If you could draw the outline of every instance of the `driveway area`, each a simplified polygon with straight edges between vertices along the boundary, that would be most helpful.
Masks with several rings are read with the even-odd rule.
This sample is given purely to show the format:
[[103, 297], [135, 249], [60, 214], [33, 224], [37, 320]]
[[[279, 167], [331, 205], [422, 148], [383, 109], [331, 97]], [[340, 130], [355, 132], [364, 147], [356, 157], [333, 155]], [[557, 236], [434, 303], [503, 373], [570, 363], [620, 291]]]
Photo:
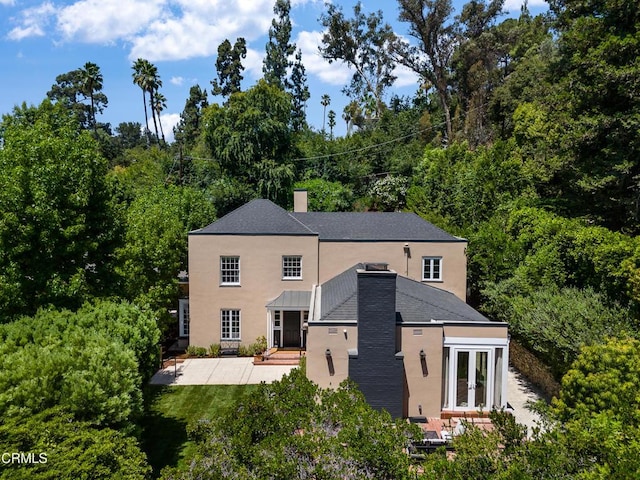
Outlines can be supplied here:
[[528, 382], [528, 380], [512, 367], [510, 366], [508, 371], [507, 388], [507, 400], [513, 408], [513, 414], [517, 423], [528, 426], [528, 435], [531, 436], [533, 427], [537, 426], [540, 419], [538, 415], [527, 408], [527, 402], [535, 402], [543, 398], [539, 391]]
[[296, 366], [284, 365], [253, 365], [253, 357], [245, 357], [241, 358], [191, 358], [175, 364], [171, 363], [168, 367], [158, 371], [149, 382], [156, 385], [234, 385], [268, 383], [281, 379], [283, 375], [287, 374]]

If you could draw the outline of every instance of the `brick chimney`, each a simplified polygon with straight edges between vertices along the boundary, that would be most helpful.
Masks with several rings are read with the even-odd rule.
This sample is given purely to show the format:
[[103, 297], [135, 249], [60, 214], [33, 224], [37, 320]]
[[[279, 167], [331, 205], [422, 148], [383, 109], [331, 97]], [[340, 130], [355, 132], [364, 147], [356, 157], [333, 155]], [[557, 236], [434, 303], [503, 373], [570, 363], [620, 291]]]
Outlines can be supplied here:
[[358, 343], [357, 352], [350, 352], [349, 367], [349, 377], [356, 382], [370, 405], [377, 409], [386, 409], [395, 419], [403, 416], [404, 388], [404, 366], [402, 355], [396, 352], [396, 272], [388, 269], [386, 264], [374, 263], [376, 264], [365, 264], [363, 269], [357, 269], [357, 301]]

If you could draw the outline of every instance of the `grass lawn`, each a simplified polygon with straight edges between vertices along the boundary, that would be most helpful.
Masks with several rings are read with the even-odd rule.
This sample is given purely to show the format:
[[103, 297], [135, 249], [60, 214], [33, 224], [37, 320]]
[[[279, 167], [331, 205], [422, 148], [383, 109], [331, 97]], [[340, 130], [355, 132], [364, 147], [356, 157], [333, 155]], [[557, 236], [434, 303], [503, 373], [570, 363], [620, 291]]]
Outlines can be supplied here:
[[187, 439], [187, 425], [201, 418], [213, 418], [226, 408], [232, 405], [235, 400], [246, 392], [250, 392], [257, 389], [258, 385], [198, 385], [196, 386], [148, 386], [146, 393], [146, 414], [142, 423], [144, 429], [142, 446], [147, 455], [156, 478], [164, 466], [177, 466], [193, 453], [194, 445]]

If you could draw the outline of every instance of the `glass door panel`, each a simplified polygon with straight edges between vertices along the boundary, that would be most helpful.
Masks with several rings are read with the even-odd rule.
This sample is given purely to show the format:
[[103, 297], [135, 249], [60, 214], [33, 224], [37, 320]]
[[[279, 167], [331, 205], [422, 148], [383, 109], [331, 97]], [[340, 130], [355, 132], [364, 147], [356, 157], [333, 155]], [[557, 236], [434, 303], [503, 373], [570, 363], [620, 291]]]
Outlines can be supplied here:
[[457, 354], [456, 382], [455, 381], [456, 389], [456, 407], [467, 407], [469, 400], [469, 377], [468, 379], [469, 372], [468, 368], [469, 364], [469, 352], [465, 351], [458, 351]]
[[484, 351], [477, 351], [475, 354], [475, 377], [472, 385], [475, 392], [475, 398], [474, 405], [476, 408], [481, 407], [487, 407], [487, 397], [488, 387], [487, 383], [488, 377], [488, 352]]
[[457, 350], [455, 358], [456, 359], [454, 388], [455, 409], [460, 410], [473, 410], [487, 407], [489, 400], [491, 373], [489, 368], [490, 354], [489, 350]]

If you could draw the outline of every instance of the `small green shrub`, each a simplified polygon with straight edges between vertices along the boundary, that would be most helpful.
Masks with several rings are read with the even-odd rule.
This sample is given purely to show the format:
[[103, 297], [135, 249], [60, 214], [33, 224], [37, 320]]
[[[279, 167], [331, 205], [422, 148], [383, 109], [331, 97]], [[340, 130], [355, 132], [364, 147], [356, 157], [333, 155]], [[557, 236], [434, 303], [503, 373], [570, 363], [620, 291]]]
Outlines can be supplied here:
[[238, 356], [243, 357], [253, 356], [253, 354], [249, 347], [248, 347], [244, 345], [239, 345], [238, 350]]
[[221, 353], [221, 345], [218, 343], [214, 344], [211, 344], [209, 348], [209, 354], [210, 356], [215, 358], [220, 357]]
[[304, 354], [300, 359], [299, 362], [299, 369], [306, 377], [306, 372], [307, 358]]
[[188, 345], [186, 352], [190, 357], [196, 357], [200, 358], [208, 356], [207, 355], [207, 350], [205, 347], [201, 347], [192, 345]]

